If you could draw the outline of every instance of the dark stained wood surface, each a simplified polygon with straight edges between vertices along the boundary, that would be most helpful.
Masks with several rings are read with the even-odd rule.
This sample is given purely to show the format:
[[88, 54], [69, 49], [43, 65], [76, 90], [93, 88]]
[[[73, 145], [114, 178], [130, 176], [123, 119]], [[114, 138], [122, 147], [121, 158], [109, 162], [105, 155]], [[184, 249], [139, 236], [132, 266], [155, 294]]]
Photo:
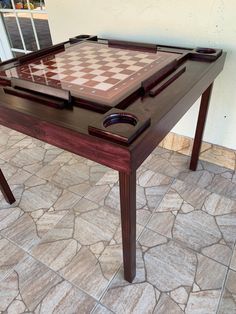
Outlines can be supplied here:
[[0, 189], [3, 194], [4, 197], [9, 204], [13, 204], [15, 201], [14, 195], [13, 194], [3, 174], [0, 168]]
[[194, 171], [196, 170], [200, 152], [203, 135], [208, 111], [213, 86], [213, 82], [206, 90], [202, 95], [197, 124], [194, 141], [191, 158], [190, 165], [190, 169]]
[[[128, 96], [126, 100], [116, 106], [116, 108], [132, 114], [142, 112], [144, 117], [151, 117], [150, 125], [131, 142], [127, 142], [126, 146], [115, 142], [113, 138], [109, 137], [105, 139], [89, 134], [89, 125], [97, 125], [106, 119], [107, 111], [106, 106], [97, 111], [87, 105], [79, 106], [77, 101], [72, 100], [70, 108], [58, 109], [43, 105], [32, 99], [24, 99], [15, 95], [8, 95], [4, 93], [4, 89], [0, 87], [0, 123], [5, 126], [16, 130], [102, 164], [119, 171], [120, 187], [121, 213], [123, 248], [124, 278], [131, 283], [135, 276], [136, 264], [136, 170], [201, 95], [203, 94], [197, 127], [191, 164], [190, 168], [195, 170], [197, 164], [210, 96], [213, 82], [222, 70], [224, 65], [226, 54], [217, 48], [214, 52], [209, 49], [210, 54], [205, 54], [204, 50], [198, 51], [190, 48], [185, 48], [158, 46], [156, 50], [185, 54], [173, 72], [164, 77], [161, 82], [151, 81], [157, 83], [151, 96], [148, 89]], [[113, 126], [114, 133], [118, 130], [119, 126]], [[6, 82], [0, 80], [0, 86], [4, 86]], [[137, 43], [134, 43], [132, 49], [137, 48]], [[11, 61], [3, 66], [8, 67]], [[15, 58], [12, 63], [18, 62]], [[92, 106], [97, 106], [93, 102]]]
[[127, 281], [132, 282], [135, 276], [136, 272], [136, 171], [129, 174], [119, 172], [120, 193], [121, 211], [122, 236], [123, 250], [124, 277]]
[[[60, 147], [71, 151], [90, 159], [95, 160], [114, 169], [129, 172], [133, 169], [137, 169], [159, 143], [205, 90], [214, 80], [222, 70], [226, 54], [222, 54], [215, 62], [193, 61], [189, 60], [185, 62], [186, 71], [159, 94], [155, 97], [144, 96], [137, 99], [127, 108], [133, 111], [142, 110], [148, 114], [151, 118], [151, 125], [133, 142], [127, 147], [101, 139], [88, 134], [88, 126], [98, 120], [101, 120], [103, 114], [90, 111], [86, 109], [75, 107], [71, 110], [67, 109], [61, 110], [47, 107], [35, 102], [10, 95], [5, 95], [2, 89], [0, 89], [0, 123], [7, 126]], [[58, 139], [53, 139], [48, 132], [51, 127], [58, 130]], [[69, 141], [70, 144], [65, 143], [65, 138], [73, 139]], [[83, 145], [79, 145], [80, 141], [86, 143], [87, 149]], [[115, 153], [116, 157], [111, 158]], [[119, 153], [120, 158], [116, 158]]]

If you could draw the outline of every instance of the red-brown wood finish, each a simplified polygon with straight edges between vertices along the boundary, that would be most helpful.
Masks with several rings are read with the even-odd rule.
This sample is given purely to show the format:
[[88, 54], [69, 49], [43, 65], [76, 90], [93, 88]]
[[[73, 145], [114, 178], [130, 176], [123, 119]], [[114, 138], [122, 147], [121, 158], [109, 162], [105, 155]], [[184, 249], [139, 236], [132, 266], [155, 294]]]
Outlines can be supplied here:
[[206, 90], [202, 95], [201, 100], [197, 124], [194, 141], [191, 158], [190, 165], [190, 169], [194, 171], [196, 170], [200, 152], [203, 135], [209, 106], [211, 95], [212, 94], [213, 82]]
[[13, 204], [15, 201], [14, 195], [13, 194], [3, 174], [0, 168], [0, 189], [3, 194], [3, 195], [5, 199], [9, 204]]
[[135, 171], [129, 174], [121, 172], [119, 172], [120, 193], [121, 215], [122, 232], [123, 254], [124, 277], [127, 281], [132, 282], [135, 276], [136, 272], [136, 173]]
[[[211, 54], [207, 54], [207, 48], [204, 52], [201, 48], [201, 53], [191, 48], [184, 48], [147, 45], [143, 44], [139, 50], [150, 48], [184, 55], [174, 72], [166, 75], [156, 86], [151, 86], [152, 90], [151, 96], [149, 90], [141, 89], [129, 96], [114, 108], [134, 113], [141, 112], [152, 119], [150, 125], [132, 141], [124, 144], [115, 142], [112, 138], [100, 138], [89, 133], [89, 125], [93, 125], [97, 121], [103, 121], [109, 108], [103, 107], [96, 111], [96, 102], [89, 106], [80, 99], [72, 99], [71, 108], [57, 109], [40, 104], [36, 98], [26, 99], [12, 95], [6, 95], [2, 87], [9, 84], [4, 79], [0, 80], [0, 124], [8, 127], [102, 164], [119, 171], [120, 187], [121, 211], [123, 250], [124, 274], [126, 280], [131, 282], [135, 276], [136, 236], [136, 170], [202, 94], [202, 98], [191, 162], [190, 169], [196, 169], [212, 87], [213, 82], [222, 70], [224, 65], [226, 54], [220, 50], [216, 50]], [[126, 45], [128, 49], [138, 49], [139, 44], [113, 42], [117, 45]], [[45, 54], [49, 54], [50, 50], [30, 56], [24, 59], [28, 61]], [[15, 59], [4, 64], [0, 70], [13, 64], [23, 60]], [[51, 50], [54, 54], [63, 47], [64, 43]]]

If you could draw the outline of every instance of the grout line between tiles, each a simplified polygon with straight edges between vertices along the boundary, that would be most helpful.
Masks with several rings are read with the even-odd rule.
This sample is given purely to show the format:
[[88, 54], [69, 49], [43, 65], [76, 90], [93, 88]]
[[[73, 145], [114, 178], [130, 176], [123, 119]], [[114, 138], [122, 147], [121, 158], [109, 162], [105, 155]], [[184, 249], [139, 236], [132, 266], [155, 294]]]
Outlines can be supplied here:
[[[60, 277], [67, 282], [69, 282], [71, 285], [85, 294], [96, 301], [97, 302], [99, 302], [99, 299], [95, 299], [97, 298], [91, 295], [80, 287], [79, 287], [69, 280], [68, 280], [62, 276], [62, 275], [58, 273], [50, 267], [39, 260], [30, 253], [10, 239], [8, 237], [1, 235], [4, 238], [22, 250], [29, 256], [34, 260], [38, 262], [43, 265], [50, 270], [55, 274]], [[26, 257], [23, 257], [12, 269], [14, 270], [16, 266], [22, 262]]]

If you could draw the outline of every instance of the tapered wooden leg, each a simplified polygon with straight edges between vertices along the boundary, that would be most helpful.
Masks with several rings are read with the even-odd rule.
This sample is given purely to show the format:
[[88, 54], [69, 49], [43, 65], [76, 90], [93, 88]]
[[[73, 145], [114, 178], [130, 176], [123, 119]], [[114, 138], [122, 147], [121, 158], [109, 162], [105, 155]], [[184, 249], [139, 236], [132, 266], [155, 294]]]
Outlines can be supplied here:
[[121, 210], [122, 237], [123, 245], [123, 255], [124, 277], [126, 281], [132, 282], [136, 274], [136, 172], [129, 174], [124, 173], [120, 172], [119, 175], [120, 192]]
[[213, 82], [205, 91], [202, 95], [197, 124], [194, 141], [191, 158], [190, 165], [190, 169], [194, 171], [196, 170], [200, 152], [203, 135], [209, 106], [212, 90], [213, 86]]
[[7, 182], [0, 168], [0, 189], [4, 196], [4, 197], [9, 204], [11, 204], [15, 202], [15, 199]]

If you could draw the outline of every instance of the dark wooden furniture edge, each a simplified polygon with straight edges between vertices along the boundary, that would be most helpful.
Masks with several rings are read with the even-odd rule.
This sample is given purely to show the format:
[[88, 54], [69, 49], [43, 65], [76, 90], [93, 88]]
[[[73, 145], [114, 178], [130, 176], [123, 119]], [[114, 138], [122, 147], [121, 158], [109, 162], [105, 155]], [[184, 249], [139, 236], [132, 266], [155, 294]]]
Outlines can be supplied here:
[[134, 171], [130, 174], [119, 172], [120, 195], [121, 211], [122, 236], [123, 252], [124, 277], [128, 282], [132, 282], [136, 274], [136, 171]]
[[13, 95], [21, 98], [30, 100], [46, 105], [50, 107], [59, 108], [57, 109], [62, 109], [66, 107], [66, 103], [63, 99], [55, 98], [57, 97], [48, 96], [41, 94], [37, 94], [36, 92], [32, 93], [30, 93], [27, 91], [20, 89], [9, 87], [2, 88], [6, 94]]
[[[151, 118], [142, 111], [137, 111], [133, 112], [129, 109], [123, 110], [113, 108], [100, 118], [102, 119], [98, 119], [88, 126], [88, 130], [90, 134], [99, 137], [107, 139], [122, 145], [128, 145], [138, 137], [145, 129], [149, 127], [151, 122]], [[116, 130], [116, 123], [126, 123], [131, 126], [128, 130], [124, 129]]]
[[15, 201], [14, 195], [13, 194], [3, 174], [0, 168], [0, 189], [5, 199], [9, 204], [13, 204]]
[[0, 102], [0, 124], [41, 140], [53, 145], [97, 162], [109, 167], [115, 170], [129, 173], [131, 171], [130, 162], [130, 153], [128, 149], [101, 139], [100, 138], [92, 137], [86, 134], [79, 133], [63, 126], [62, 127], [43, 120], [38, 119], [32, 115], [23, 112], [12, 110]]
[[157, 45], [156, 44], [146, 43], [137, 42], [127, 41], [120, 40], [108, 39], [108, 46], [110, 47], [122, 49], [126, 49], [133, 50], [149, 52], [156, 53], [157, 47]]
[[197, 169], [197, 165], [200, 153], [201, 146], [207, 115], [208, 111], [213, 87], [213, 82], [204, 92], [202, 95], [199, 111], [198, 119], [195, 134], [194, 141], [191, 158], [190, 165], [190, 170], [194, 171]]
[[133, 169], [137, 169], [150, 154], [164, 138], [176, 124], [176, 119], [178, 122], [181, 118], [190, 108], [197, 100], [214, 81], [215, 79], [222, 70], [225, 62], [226, 53], [223, 53], [215, 62], [209, 69], [195, 85], [187, 92], [183, 98], [177, 100], [177, 103], [173, 104], [172, 109], [168, 112], [160, 119], [158, 123], [152, 122], [152, 126], [133, 143], [130, 148], [132, 161]]
[[11, 86], [15, 88], [21, 88], [27, 91], [38, 91], [36, 92], [46, 96], [56, 97], [60, 99], [62, 99], [68, 102], [69, 104], [71, 101], [71, 95], [69, 91], [58, 88], [53, 87], [46, 85], [17, 78], [11, 78]]
[[183, 67], [177, 70], [172, 73], [167, 77], [159, 84], [154, 87], [149, 91], [149, 95], [150, 97], [154, 97], [158, 95], [158, 94], [172, 83], [180, 76], [186, 71], [186, 67]]

